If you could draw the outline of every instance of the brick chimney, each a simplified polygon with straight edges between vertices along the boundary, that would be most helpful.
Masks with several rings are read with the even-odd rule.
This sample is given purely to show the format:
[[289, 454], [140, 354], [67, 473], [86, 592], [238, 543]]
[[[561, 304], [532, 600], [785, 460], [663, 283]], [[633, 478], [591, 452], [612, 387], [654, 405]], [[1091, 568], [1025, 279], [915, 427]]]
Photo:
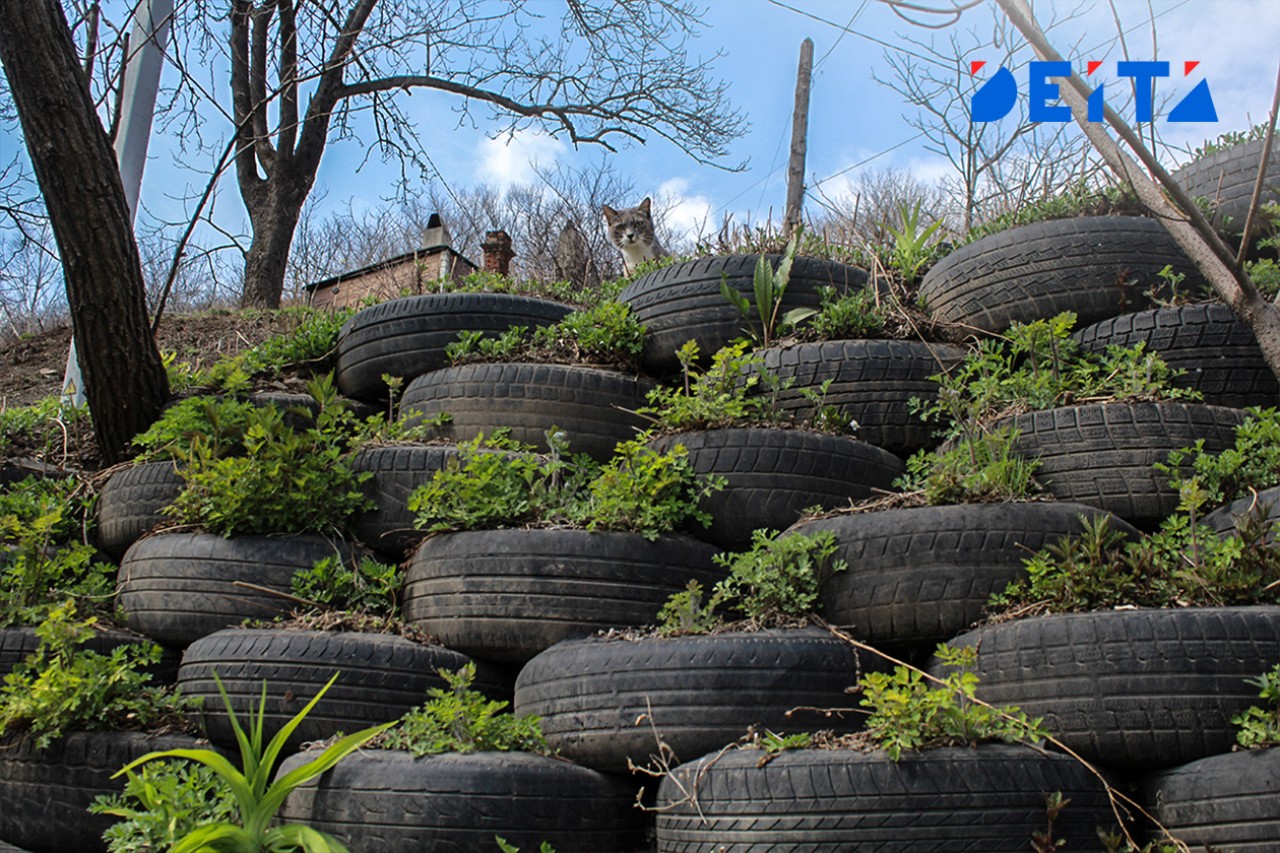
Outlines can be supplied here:
[[505, 276], [509, 274], [510, 262], [515, 255], [512, 246], [512, 238], [503, 230], [487, 231], [485, 241], [480, 245], [483, 252], [483, 271], [499, 274]]

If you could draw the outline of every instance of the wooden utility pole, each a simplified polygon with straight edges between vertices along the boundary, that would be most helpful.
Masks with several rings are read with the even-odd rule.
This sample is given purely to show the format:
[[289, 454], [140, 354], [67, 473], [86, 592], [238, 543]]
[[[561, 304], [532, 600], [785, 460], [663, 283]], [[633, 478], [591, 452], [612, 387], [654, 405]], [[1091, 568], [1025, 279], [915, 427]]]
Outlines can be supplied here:
[[788, 174], [788, 183], [784, 223], [784, 237], [789, 238], [801, 224], [804, 189], [804, 176], [807, 147], [807, 128], [813, 57], [813, 41], [807, 37], [801, 44], [794, 106], [792, 136]]

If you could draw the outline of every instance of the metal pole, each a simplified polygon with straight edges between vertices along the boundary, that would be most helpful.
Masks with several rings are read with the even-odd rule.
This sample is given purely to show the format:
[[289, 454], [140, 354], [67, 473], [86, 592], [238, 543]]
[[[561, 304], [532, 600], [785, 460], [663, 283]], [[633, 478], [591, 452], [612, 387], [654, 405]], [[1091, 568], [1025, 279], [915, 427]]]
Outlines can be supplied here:
[[[155, 106], [173, 10], [173, 0], [139, 0], [129, 44], [132, 53], [125, 60], [119, 131], [114, 144], [131, 220], [136, 218], [137, 210]], [[77, 358], [75, 341], [72, 337], [67, 360], [62, 397], [63, 405], [84, 406], [83, 380]]]

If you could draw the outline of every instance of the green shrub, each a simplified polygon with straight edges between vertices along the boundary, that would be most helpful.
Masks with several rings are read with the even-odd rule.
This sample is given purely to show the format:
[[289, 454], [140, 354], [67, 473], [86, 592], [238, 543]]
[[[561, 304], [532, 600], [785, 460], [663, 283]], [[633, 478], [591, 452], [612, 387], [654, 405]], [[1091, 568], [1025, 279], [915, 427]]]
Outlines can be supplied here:
[[185, 761], [157, 761], [127, 775], [124, 789], [120, 794], [99, 795], [88, 809], [93, 814], [114, 816], [120, 819], [102, 834], [109, 853], [134, 853], [168, 851], [173, 845], [200, 825], [227, 821], [234, 815], [235, 802], [230, 792], [213, 771], [204, 766]]
[[881, 334], [886, 326], [889, 310], [887, 305], [878, 300], [876, 292], [870, 288], [862, 288], [838, 295], [834, 287], [824, 286], [819, 289], [821, 304], [819, 313], [812, 317], [799, 336], [806, 340], [835, 340], [869, 338]]
[[0, 583], [4, 591], [0, 598], [0, 626], [29, 625], [42, 622], [53, 608], [72, 597], [90, 607], [98, 607], [112, 599], [115, 587], [115, 567], [95, 560], [96, 548], [73, 538], [87, 529], [87, 503], [72, 480], [45, 480], [29, 478], [0, 496], [0, 543], [7, 543], [0, 547]]
[[465, 753], [479, 751], [520, 751], [546, 755], [550, 753], [536, 716], [518, 716], [504, 712], [509, 703], [489, 699], [471, 688], [476, 672], [475, 663], [469, 663], [456, 672], [441, 670], [440, 674], [448, 684], [448, 688], [434, 688], [429, 691], [429, 701], [408, 713], [379, 739], [378, 746], [389, 749], [407, 750], [417, 757], [447, 753]]
[[259, 407], [245, 401], [221, 397], [197, 396], [185, 399], [167, 408], [156, 422], [133, 439], [133, 444], [142, 451], [136, 461], [141, 462], [189, 458], [197, 445], [214, 459], [243, 453], [245, 438], [251, 420]]
[[1240, 521], [1237, 536], [1219, 537], [1211, 528], [1197, 523], [1185, 504], [1182, 511], [1167, 518], [1157, 532], [1131, 541], [1109, 527], [1106, 518], [1084, 519], [1082, 533], [1077, 537], [1065, 537], [1026, 559], [1027, 577], [1013, 582], [991, 602], [994, 608], [1016, 612], [1066, 612], [1105, 609], [1121, 606], [1166, 607], [1280, 604], [1280, 550], [1265, 543], [1270, 523], [1257, 513]]
[[1015, 449], [1016, 430], [1006, 428], [991, 431], [967, 434], [956, 441], [952, 447], [936, 451], [918, 451], [907, 460], [905, 473], [894, 485], [903, 491], [921, 493], [928, 505], [1011, 501], [1031, 498], [1042, 490], [1033, 477], [1040, 461], [1025, 457]]
[[617, 530], [638, 532], [652, 539], [660, 533], [670, 532], [691, 523], [709, 526], [712, 520], [710, 515], [699, 508], [700, 501], [724, 486], [724, 478], [699, 476], [691, 466], [685, 446], [678, 444], [666, 451], [659, 451], [647, 446], [644, 437], [618, 444], [613, 457], [588, 484], [585, 502], [576, 503], [569, 513], [573, 519], [590, 530]]
[[65, 457], [74, 444], [73, 437], [88, 437], [93, 430], [88, 406], [64, 406], [60, 397], [55, 395], [42, 399], [30, 406], [14, 407], [0, 406], [0, 458], [20, 451], [25, 454], [51, 460]]
[[1264, 701], [1262, 706], [1252, 706], [1244, 712], [1234, 717], [1232, 721], [1240, 729], [1237, 735], [1237, 742], [1242, 747], [1248, 749], [1280, 746], [1280, 663], [1274, 669], [1248, 682], [1260, 688], [1259, 697]]
[[1145, 209], [1129, 187], [1108, 186], [1100, 188], [1081, 181], [1059, 195], [1030, 202], [977, 225], [965, 236], [964, 243], [971, 243], [983, 237], [1015, 227], [1042, 221], [1071, 218], [1079, 216], [1144, 215]]
[[1077, 315], [1066, 311], [1050, 319], [1014, 325], [1002, 340], [983, 339], [955, 370], [930, 377], [939, 383], [938, 399], [929, 402], [913, 401], [914, 408], [924, 419], [942, 422], [947, 435], [959, 436], [970, 424], [1083, 401], [1153, 399], [1197, 399], [1199, 393], [1171, 385], [1176, 373], [1155, 353], [1147, 353], [1141, 343], [1131, 348], [1111, 347], [1102, 355], [1081, 351], [1071, 336]]
[[294, 307], [281, 310], [280, 315], [298, 321], [289, 332], [268, 338], [261, 343], [239, 354], [222, 358], [208, 368], [194, 368], [177, 360], [176, 353], [165, 353], [164, 359], [172, 390], [182, 391], [194, 388], [214, 388], [231, 394], [251, 390], [254, 377], [279, 374], [292, 367], [327, 370], [335, 352], [339, 333], [343, 323], [357, 311], [352, 308], [333, 310]]
[[650, 419], [661, 431], [672, 432], [777, 423], [783, 418], [768, 392], [778, 387], [777, 379], [764, 368], [763, 356], [748, 352], [748, 343], [741, 341], [727, 345], [713, 355], [711, 365], [700, 373], [694, 366], [699, 356], [697, 342], [689, 341], [676, 352], [683, 370], [683, 382], [676, 387], [658, 386], [647, 394], [648, 405], [637, 410], [640, 415]]
[[251, 710], [249, 731], [243, 730], [219, 678], [214, 674], [242, 756], [239, 770], [218, 751], [210, 749], [174, 749], [149, 753], [126, 765], [116, 776], [126, 774], [152, 761], [175, 758], [197, 762], [213, 771], [234, 797], [238, 819], [203, 823], [189, 830], [176, 841], [168, 853], [264, 853], [298, 851], [324, 853], [349, 853], [339, 841], [304, 824], [279, 824], [274, 817], [292, 791], [319, 776], [393, 724], [382, 724], [338, 739], [312, 759], [273, 779], [286, 741], [339, 677], [339, 672], [289, 721], [264, 745], [264, 717], [267, 684], [256, 710]]
[[1280, 414], [1275, 407], [1265, 408], [1255, 407], [1248, 410], [1248, 416], [1235, 430], [1235, 445], [1217, 454], [1205, 452], [1203, 439], [1191, 447], [1181, 448], [1171, 453], [1166, 464], [1158, 464], [1156, 468], [1168, 474], [1174, 487], [1181, 488], [1192, 485], [1205, 491], [1208, 502], [1217, 504], [1248, 496], [1253, 491], [1280, 485]]
[[830, 575], [848, 569], [845, 561], [832, 559], [837, 548], [834, 531], [782, 536], [772, 531], [758, 530], [753, 532], [751, 550], [741, 553], [718, 554], [714, 558], [716, 564], [729, 570], [728, 576], [716, 584], [710, 596], [704, 599], [702, 585], [692, 580], [683, 592], [672, 595], [658, 615], [658, 632], [665, 636], [710, 632], [724, 625], [724, 614], [734, 613], [760, 625], [783, 623], [811, 614], [821, 586]]
[[348, 444], [352, 422], [349, 413], [336, 404], [331, 382], [319, 381], [311, 386], [322, 406], [313, 426], [301, 430], [288, 425], [283, 412], [276, 406], [255, 407], [245, 413], [246, 424], [239, 455], [225, 456], [226, 451], [197, 436], [178, 456], [185, 485], [179, 497], [165, 512], [179, 524], [196, 525], [221, 535], [341, 531], [352, 515], [370, 505], [358, 485], [372, 474], [354, 472], [349, 463]]
[[45, 748], [71, 730], [137, 729], [160, 723], [181, 725], [185, 705], [173, 692], [149, 685], [150, 675], [139, 670], [160, 660], [161, 649], [153, 643], [116, 646], [109, 655], [78, 648], [94, 635], [95, 618], [77, 621], [73, 604], [53, 608], [36, 630], [40, 642], [35, 652], [6, 675], [0, 691], [0, 736], [25, 731], [34, 736], [37, 748]]
[[892, 674], [867, 672], [857, 683], [862, 693], [860, 705], [870, 710], [865, 730], [870, 739], [896, 762], [904, 750], [912, 751], [947, 746], [971, 746], [990, 741], [1033, 744], [1049, 736], [1039, 719], [1030, 718], [1017, 707], [994, 708], [976, 701], [977, 676], [972, 672], [977, 652], [972, 648], [953, 648], [943, 644], [938, 647], [937, 654], [944, 665], [953, 669], [938, 685], [929, 682], [919, 670], [899, 665]]
[[399, 567], [382, 563], [368, 557], [353, 565], [337, 556], [329, 556], [318, 562], [310, 568], [296, 573], [291, 580], [292, 594], [328, 610], [336, 610], [382, 617], [391, 617], [399, 613], [399, 592], [403, 582], [403, 573]]
[[612, 366], [634, 367], [643, 347], [645, 329], [631, 315], [629, 305], [616, 302], [604, 302], [594, 307], [573, 312], [558, 323], [533, 329], [521, 326], [512, 327], [500, 335], [490, 336], [478, 331], [463, 331], [458, 334], [458, 340], [446, 346], [446, 355], [452, 364], [481, 360], [585, 363]]

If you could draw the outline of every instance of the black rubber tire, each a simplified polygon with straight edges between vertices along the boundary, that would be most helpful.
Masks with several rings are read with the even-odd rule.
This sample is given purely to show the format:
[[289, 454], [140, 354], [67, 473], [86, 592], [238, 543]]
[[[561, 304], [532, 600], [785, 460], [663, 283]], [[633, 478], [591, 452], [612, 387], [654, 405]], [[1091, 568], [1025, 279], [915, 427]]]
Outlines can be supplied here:
[[851, 647], [820, 628], [630, 640], [573, 639], [556, 645], [529, 661], [516, 680], [515, 712], [539, 715], [549, 746], [568, 759], [603, 772], [626, 772], [629, 760], [644, 766], [657, 751], [657, 736], [682, 760], [711, 752], [745, 735], [750, 727], [788, 733], [823, 729], [856, 730], [862, 719], [858, 712], [832, 717], [805, 711], [786, 716], [794, 708], [853, 709], [857, 701], [844, 693], [866, 668], [878, 666], [879, 659], [860, 655]]
[[174, 461], [159, 461], [136, 464], [113, 474], [100, 490], [96, 506], [97, 540], [102, 550], [118, 560], [134, 542], [155, 528], [170, 521], [161, 511], [176, 500], [185, 486]]
[[749, 548], [753, 530], [764, 528], [780, 530], [796, 522], [806, 509], [816, 506], [834, 510], [882, 491], [893, 491], [893, 482], [906, 471], [901, 460], [887, 451], [858, 440], [801, 430], [757, 428], [735, 428], [684, 433], [653, 439], [649, 445], [663, 452], [681, 444], [687, 449], [690, 464], [699, 475], [722, 477], [726, 482], [725, 488], [703, 498], [699, 507], [714, 518], [710, 526], [690, 525], [690, 533], [727, 550]]
[[[0, 681], [18, 664], [37, 650], [39, 643], [34, 627], [18, 626], [0, 629]], [[77, 648], [108, 656], [118, 645], [149, 643], [154, 641], [140, 635], [116, 629], [96, 629], [92, 636]], [[161, 646], [162, 659], [156, 664], [143, 669], [152, 676], [151, 683], [158, 685], [175, 683], [181, 654], [173, 649]]]
[[1193, 403], [1168, 402], [1092, 403], [1034, 412], [997, 422], [996, 427], [1011, 426], [1019, 433], [1013, 445], [1023, 456], [1041, 460], [1034, 478], [1058, 499], [1105, 509], [1139, 527], [1153, 527], [1177, 509], [1179, 498], [1166, 476], [1152, 466], [1166, 462], [1169, 452], [1204, 439], [1206, 452], [1217, 453], [1235, 445], [1234, 428], [1246, 418], [1243, 410]]
[[569, 307], [552, 301], [518, 295], [485, 293], [444, 293], [412, 296], [393, 300], [360, 311], [345, 322], [338, 336], [336, 381], [342, 393], [360, 400], [385, 399], [388, 389], [381, 377], [385, 374], [408, 381], [426, 372], [444, 367], [447, 363], [444, 352], [447, 345], [456, 341], [459, 331], [481, 331], [495, 337], [513, 326], [533, 327], [558, 323], [571, 311]]
[[916, 853], [920, 851], [1028, 851], [1033, 833], [1046, 827], [1046, 796], [1058, 792], [1071, 801], [1054, 824], [1054, 839], [1066, 840], [1068, 850], [1097, 850], [1097, 827], [1116, 824], [1102, 783], [1076, 760], [1023, 746], [985, 744], [976, 748], [953, 747], [903, 753], [896, 763], [880, 751], [798, 749], [784, 751], [765, 762], [757, 750], [739, 750], [681, 765], [658, 788], [657, 853], [701, 853], [712, 850], [740, 853], [841, 853], [853, 850], [880, 853]]
[[1204, 524], [1212, 528], [1220, 535], [1234, 535], [1237, 531], [1237, 521], [1253, 511], [1256, 506], [1270, 506], [1267, 516], [1273, 523], [1265, 541], [1274, 543], [1277, 535], [1276, 522], [1280, 522], [1280, 486], [1260, 490], [1254, 495], [1231, 502], [1205, 515], [1202, 520]]
[[707, 589], [726, 574], [711, 561], [717, 549], [684, 535], [667, 535], [652, 541], [633, 533], [568, 530], [492, 530], [441, 534], [426, 540], [407, 563], [403, 602], [405, 620], [432, 634], [444, 644], [481, 659], [523, 663], [561, 640], [591, 635], [599, 630], [652, 624], [665, 601], [695, 579]]
[[1171, 834], [1196, 849], [1230, 850], [1236, 853], [1275, 853], [1280, 835], [1280, 747], [1212, 756], [1149, 777], [1142, 783], [1146, 808]]
[[[177, 533], [152, 536], [141, 540], [126, 552], [120, 566], [117, 603], [129, 627], [162, 643], [182, 648], [205, 636], [248, 619], [268, 619], [290, 612], [295, 602], [269, 591], [290, 594], [292, 575], [329, 556], [349, 557], [349, 548], [318, 535], [300, 535], [284, 537], [246, 536], [227, 538], [212, 534]], [[236, 582], [262, 587], [268, 592], [240, 585]]]
[[[631, 306], [632, 316], [647, 329], [641, 362], [646, 370], [658, 376], [680, 369], [675, 352], [689, 340], [697, 340], [703, 360], [728, 343], [747, 334], [749, 323], [721, 294], [721, 280], [752, 302], [752, 327], [759, 331], [752, 277], [760, 255], [753, 254], [710, 257], [672, 265], [637, 278], [622, 291], [618, 300]], [[865, 271], [839, 263], [796, 256], [778, 316], [798, 307], [818, 308], [821, 303], [819, 288], [829, 286], [842, 293], [863, 288], [868, 280]], [[783, 256], [768, 253], [766, 259], [775, 269]]]
[[[1107, 514], [1091, 507], [1063, 502], [1027, 502], [904, 508], [819, 519], [792, 526], [788, 535], [834, 531], [838, 545], [835, 557], [847, 561], [848, 570], [831, 575], [819, 593], [820, 614], [830, 623], [847, 627], [855, 637], [877, 646], [931, 651], [940, 642], [951, 639], [982, 618], [991, 594], [1002, 592], [1008, 583], [1025, 575], [1024, 559], [1047, 545], [1081, 532], [1081, 517], [1095, 517]], [[1109, 528], [1137, 536], [1135, 528], [1113, 516]]]
[[441, 431], [451, 440], [464, 441], [506, 426], [512, 439], [548, 450], [545, 434], [553, 425], [566, 433], [571, 453], [585, 453], [602, 462], [612, 457], [616, 443], [633, 439], [648, 423], [631, 412], [644, 405], [652, 383], [620, 372], [590, 367], [526, 363], [480, 363], [443, 369], [422, 375], [409, 384], [400, 403], [400, 421], [416, 425], [422, 417], [447, 412], [453, 420]]
[[953, 252], [928, 271], [921, 282], [920, 295], [936, 319], [1001, 334], [1016, 322], [1027, 323], [1071, 310], [1081, 326], [1150, 306], [1148, 289], [1167, 296], [1167, 288], [1157, 274], [1165, 265], [1186, 276], [1180, 288], [1185, 294], [1206, 291], [1204, 279], [1158, 221], [1139, 217], [1111, 216], [1051, 220], [1012, 228], [980, 239]]
[[823, 404], [837, 407], [845, 417], [857, 423], [857, 438], [906, 458], [916, 451], [936, 446], [935, 427], [923, 422], [910, 405], [914, 397], [926, 402], [936, 399], [939, 384], [928, 377], [944, 372], [963, 360], [966, 350], [953, 345], [908, 341], [878, 340], [844, 340], [809, 343], [761, 350], [765, 368], [782, 380], [790, 380], [793, 386], [776, 394], [776, 407], [801, 419], [814, 418], [816, 406], [803, 396], [803, 390], [819, 391], [824, 381], [832, 380]]
[[408, 510], [408, 500], [416, 489], [429, 481], [458, 454], [455, 445], [387, 445], [362, 447], [351, 457], [351, 467], [357, 474], [368, 473], [373, 475], [360, 486], [366, 497], [373, 501], [374, 508], [356, 515], [353, 528], [358, 539], [370, 548], [398, 562], [427, 535], [414, 527], [415, 514]]
[[[498, 849], [493, 837], [500, 836], [523, 851], [535, 851], [546, 841], [561, 853], [626, 853], [643, 846], [643, 814], [634, 807], [635, 787], [622, 780], [551, 758], [516, 752], [453, 753], [416, 759], [405, 751], [365, 750], [347, 757], [336, 768], [296, 789], [285, 802], [281, 818], [288, 822], [301, 822], [332, 835], [360, 853], [472, 853]], [[286, 773], [309, 758], [305, 753], [286, 759], [279, 772]]]
[[[1192, 161], [1173, 173], [1172, 177], [1192, 197], [1208, 198], [1216, 210], [1216, 224], [1224, 233], [1241, 235], [1261, 161], [1264, 139], [1257, 140], [1230, 147]], [[1273, 146], [1260, 204], [1280, 201], [1280, 146]]]
[[[301, 710], [337, 671], [340, 677], [287, 741], [291, 752], [306, 742], [325, 739], [340, 731], [347, 733], [396, 719], [427, 700], [427, 690], [448, 687], [438, 670], [459, 670], [472, 660], [465, 655], [437, 645], [423, 645], [399, 636], [342, 632], [234, 628], [216, 632], [193, 643], [185, 652], [177, 683], [183, 695], [197, 698], [201, 704], [196, 712], [206, 736], [215, 744], [234, 749], [237, 743], [213, 675], [217, 673], [242, 724], [261, 700], [264, 681], [267, 689], [266, 726], [268, 737]], [[510, 694], [510, 684], [499, 681], [485, 668], [480, 668], [473, 688], [490, 695]]]
[[1033, 717], [1043, 717], [1047, 728], [1085, 759], [1112, 768], [1169, 767], [1231, 750], [1237, 732], [1230, 719], [1257, 701], [1256, 687], [1247, 682], [1280, 661], [1280, 606], [1091, 612], [1028, 618], [986, 627], [955, 638], [953, 646], [977, 646], [978, 697], [996, 704], [1014, 704]]
[[1143, 342], [1146, 351], [1158, 353], [1171, 368], [1186, 372], [1172, 381], [1174, 387], [1194, 389], [1202, 393], [1205, 403], [1229, 407], [1274, 406], [1280, 401], [1280, 384], [1264, 359], [1252, 330], [1235, 316], [1229, 307], [1219, 304], [1200, 304], [1158, 309], [1122, 315], [1082, 329], [1073, 336], [1084, 351], [1102, 354], [1111, 346], [1127, 348]]
[[117, 818], [87, 813], [87, 808], [97, 796], [123, 791], [124, 778], [111, 778], [125, 764], [152, 751], [199, 746], [194, 738], [182, 735], [151, 735], [134, 732], [72, 732], [41, 751], [29, 737], [17, 736], [0, 739], [0, 825], [0, 837], [21, 848], [38, 853], [105, 853], [106, 847], [101, 835]]

